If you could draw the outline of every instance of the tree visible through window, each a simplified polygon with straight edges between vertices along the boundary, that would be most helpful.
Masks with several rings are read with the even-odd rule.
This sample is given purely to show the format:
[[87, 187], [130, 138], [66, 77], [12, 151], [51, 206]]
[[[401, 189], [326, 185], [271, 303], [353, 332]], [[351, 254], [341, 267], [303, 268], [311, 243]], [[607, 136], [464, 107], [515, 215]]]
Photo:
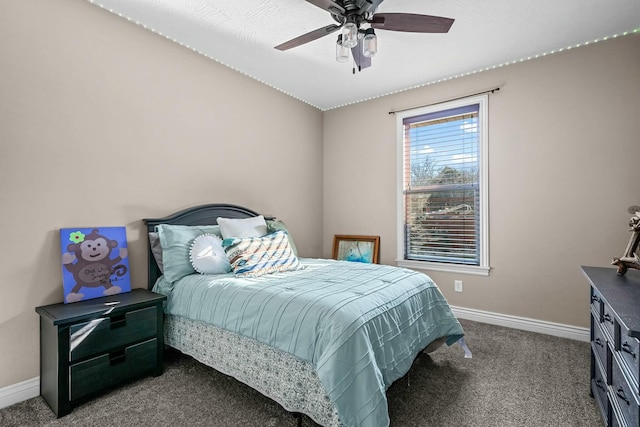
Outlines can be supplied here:
[[401, 216], [401, 260], [420, 261], [488, 267], [485, 241], [486, 205], [484, 164], [486, 131], [483, 127], [486, 105], [486, 96], [411, 111], [400, 114], [398, 124], [401, 129], [402, 158], [399, 167], [402, 172]]

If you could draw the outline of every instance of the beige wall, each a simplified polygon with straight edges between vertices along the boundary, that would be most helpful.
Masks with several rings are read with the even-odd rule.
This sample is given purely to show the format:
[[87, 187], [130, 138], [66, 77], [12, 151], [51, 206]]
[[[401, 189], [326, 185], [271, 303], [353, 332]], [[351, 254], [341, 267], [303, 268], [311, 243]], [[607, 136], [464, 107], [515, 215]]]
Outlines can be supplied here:
[[[579, 269], [580, 265], [607, 266], [613, 256], [621, 256], [629, 238], [627, 207], [640, 204], [640, 141], [639, 137], [640, 109], [640, 33], [591, 45], [481, 73], [325, 112], [324, 123], [324, 256], [330, 256], [333, 234], [381, 235], [381, 263], [394, 264], [396, 253], [396, 165], [395, 119], [388, 111], [441, 101], [501, 86], [501, 91], [489, 96], [489, 162], [490, 262], [492, 269], [489, 277], [429, 272], [452, 305], [584, 327], [589, 325], [589, 287]], [[454, 279], [463, 279], [463, 294], [453, 292]]]
[[34, 307], [63, 300], [58, 229], [62, 227], [127, 225], [130, 269], [134, 288], [146, 286], [146, 239], [141, 218], [162, 216], [193, 205], [217, 202], [234, 203], [279, 216], [287, 223], [303, 256], [322, 255], [322, 112], [317, 110], [103, 10], [83, 0], [22, 0], [0, 2], [0, 227], [3, 243], [0, 248], [0, 388], [39, 375], [38, 319]]

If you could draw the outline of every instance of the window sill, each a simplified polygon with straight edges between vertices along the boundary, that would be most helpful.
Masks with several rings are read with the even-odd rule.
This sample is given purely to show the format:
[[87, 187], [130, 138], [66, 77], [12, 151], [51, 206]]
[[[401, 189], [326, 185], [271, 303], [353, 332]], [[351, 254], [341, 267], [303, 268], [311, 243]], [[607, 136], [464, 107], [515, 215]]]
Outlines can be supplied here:
[[397, 266], [413, 269], [431, 271], [449, 272], [452, 273], [476, 275], [483, 276], [489, 276], [490, 267], [486, 266], [473, 266], [457, 264], [436, 263], [432, 262], [422, 261], [400, 260], [396, 260]]

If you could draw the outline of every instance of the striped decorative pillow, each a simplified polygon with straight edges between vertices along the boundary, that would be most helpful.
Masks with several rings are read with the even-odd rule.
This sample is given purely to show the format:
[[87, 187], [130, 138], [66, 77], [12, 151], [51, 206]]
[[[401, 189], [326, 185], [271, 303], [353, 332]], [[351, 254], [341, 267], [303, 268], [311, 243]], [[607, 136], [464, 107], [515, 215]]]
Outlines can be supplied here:
[[289, 242], [287, 233], [284, 231], [279, 231], [260, 237], [239, 238], [235, 237], [224, 239], [222, 245], [230, 261], [232, 269], [237, 277], [256, 277], [272, 273], [299, 269], [300, 264], [298, 259], [293, 252]]

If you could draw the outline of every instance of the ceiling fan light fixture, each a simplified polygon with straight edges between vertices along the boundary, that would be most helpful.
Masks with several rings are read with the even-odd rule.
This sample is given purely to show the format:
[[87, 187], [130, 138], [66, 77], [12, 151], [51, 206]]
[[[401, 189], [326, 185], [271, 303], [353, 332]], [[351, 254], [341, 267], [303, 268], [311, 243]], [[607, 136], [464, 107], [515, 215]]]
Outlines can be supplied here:
[[338, 35], [338, 38], [336, 44], [336, 60], [339, 62], [347, 62], [349, 59], [349, 48], [348, 48], [343, 44], [342, 39], [342, 35]]
[[363, 52], [364, 57], [372, 57], [376, 55], [377, 51], [377, 37], [373, 28], [369, 28], [365, 31], [362, 46]]
[[351, 22], [348, 22], [343, 25], [342, 30], [342, 44], [349, 49], [357, 46], [358, 42], [358, 29], [355, 23]]
[[455, 19], [410, 13], [377, 13], [377, 9], [383, 0], [305, 0], [308, 2], [328, 12], [336, 24], [327, 25], [294, 38], [275, 47], [277, 50], [283, 51], [300, 46], [339, 31], [339, 35], [336, 45], [336, 61], [341, 62], [346, 62], [352, 57], [354, 62], [354, 74], [356, 65], [359, 71], [372, 66], [372, 57], [376, 56], [378, 49], [375, 29], [389, 31], [421, 33], [447, 33]]

